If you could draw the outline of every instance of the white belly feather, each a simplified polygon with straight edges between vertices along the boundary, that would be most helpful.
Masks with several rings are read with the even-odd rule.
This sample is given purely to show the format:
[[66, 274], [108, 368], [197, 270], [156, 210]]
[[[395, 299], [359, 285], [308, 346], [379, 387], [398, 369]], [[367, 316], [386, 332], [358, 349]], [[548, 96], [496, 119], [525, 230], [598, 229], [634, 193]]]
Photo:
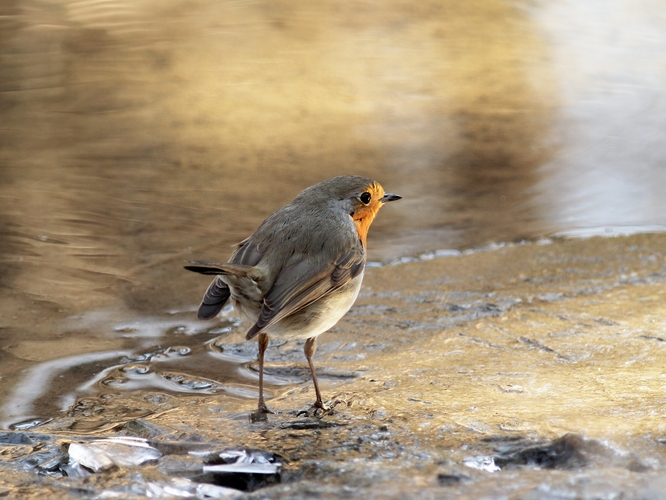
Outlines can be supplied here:
[[[348, 282], [345, 286], [326, 295], [297, 313], [284, 318], [264, 331], [270, 337], [289, 339], [305, 339], [315, 337], [325, 332], [334, 326], [349, 310], [354, 303], [360, 290], [364, 272]], [[236, 306], [255, 323], [259, 313], [259, 309], [255, 307], [248, 307], [240, 301], [234, 301]]]

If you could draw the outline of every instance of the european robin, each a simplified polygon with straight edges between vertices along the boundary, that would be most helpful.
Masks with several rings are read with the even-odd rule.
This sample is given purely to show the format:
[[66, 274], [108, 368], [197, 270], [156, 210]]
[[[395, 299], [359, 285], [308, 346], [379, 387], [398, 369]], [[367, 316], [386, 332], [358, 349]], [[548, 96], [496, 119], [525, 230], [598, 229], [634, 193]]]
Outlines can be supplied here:
[[302, 191], [292, 202], [270, 215], [251, 236], [239, 243], [227, 263], [192, 261], [185, 269], [203, 274], [217, 275], [205, 293], [197, 313], [198, 319], [210, 319], [217, 315], [228, 300], [254, 324], [247, 333], [246, 340], [258, 338], [259, 386], [258, 415], [270, 412], [264, 401], [263, 392], [264, 355], [270, 336], [285, 339], [305, 339], [304, 353], [309, 365], [316, 394], [315, 407], [324, 409], [312, 359], [315, 352], [317, 337], [335, 325], [352, 306], [360, 290], [365, 267], [368, 230], [379, 209], [387, 202], [402, 199], [399, 195], [385, 193], [381, 185], [372, 179], [358, 176], [340, 176], [325, 180]]

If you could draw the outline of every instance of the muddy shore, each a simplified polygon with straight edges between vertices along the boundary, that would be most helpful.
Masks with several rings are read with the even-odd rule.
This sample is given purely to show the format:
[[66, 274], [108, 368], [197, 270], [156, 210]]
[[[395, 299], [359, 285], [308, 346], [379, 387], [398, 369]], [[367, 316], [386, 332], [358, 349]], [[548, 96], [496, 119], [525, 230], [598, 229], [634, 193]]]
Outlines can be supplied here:
[[[334, 410], [321, 418], [297, 414], [314, 400], [301, 345], [275, 342], [268, 350], [269, 405], [275, 412], [266, 422], [250, 423], [247, 416], [256, 404], [250, 383], [244, 397], [215, 394], [207, 396], [145, 395], [138, 400], [129, 392], [100, 391], [67, 413], [29, 430], [1, 434], [4, 476], [0, 486], [7, 495], [64, 497], [109, 492], [140, 497], [178, 477], [201, 483], [206, 483], [190, 450], [258, 449], [276, 455], [281, 471], [267, 483], [253, 483], [254, 493], [232, 493], [253, 498], [359, 497], [388, 498], [478, 498], [489, 495], [505, 498], [610, 498], [616, 496], [657, 498], [664, 485], [666, 426], [665, 323], [666, 235], [637, 235], [628, 237], [554, 240], [496, 247], [368, 269], [361, 296], [352, 310], [332, 331], [322, 336], [315, 361], [325, 397]], [[71, 442], [89, 442], [90, 437], [131, 436], [148, 439], [161, 452], [143, 465], [115, 466], [81, 477], [59, 477]], [[251, 357], [257, 348], [242, 341], [244, 325], [237, 325], [208, 344], [208, 350]], [[85, 421], [103, 418], [114, 424], [86, 434]], [[160, 371], [159, 359], [143, 361], [149, 370]], [[176, 333], [163, 342], [177, 344]]]

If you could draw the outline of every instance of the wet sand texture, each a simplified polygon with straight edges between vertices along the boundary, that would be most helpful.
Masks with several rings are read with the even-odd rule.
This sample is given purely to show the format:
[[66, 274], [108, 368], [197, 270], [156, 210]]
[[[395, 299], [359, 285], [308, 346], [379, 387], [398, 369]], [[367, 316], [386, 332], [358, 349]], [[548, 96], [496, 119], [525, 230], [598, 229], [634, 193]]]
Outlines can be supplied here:
[[[324, 396], [336, 407], [333, 414], [320, 419], [297, 415], [314, 397], [298, 345], [271, 345], [267, 370], [276, 379], [293, 376], [302, 380], [287, 387], [273, 383], [269, 405], [277, 412], [264, 423], [250, 424], [247, 418], [256, 401], [212, 396], [168, 396], [152, 417], [130, 419], [100, 435], [126, 435], [150, 438], [162, 452], [160, 458], [141, 466], [139, 476], [96, 473], [97, 488], [145, 485], [147, 480], [166, 485], [174, 469], [201, 467], [201, 458], [178, 459], [173, 449], [165, 451], [163, 442], [220, 451], [229, 448], [261, 449], [276, 456], [281, 465], [280, 484], [259, 482], [260, 494], [278, 498], [300, 498], [316, 492], [324, 498], [338, 498], [343, 494], [389, 498], [416, 497], [471, 498], [498, 492], [530, 498], [546, 488], [583, 498], [596, 498], [599, 491], [615, 495], [659, 491], [663, 464], [663, 407], [664, 325], [665, 236], [644, 235], [603, 239], [549, 241], [477, 251], [469, 254], [370, 269], [359, 301], [335, 329], [323, 336], [317, 360]], [[32, 431], [52, 435], [56, 443], [71, 442], [87, 420], [105, 419], [104, 415], [150, 402], [110, 392], [88, 400], [88, 414], [83, 406]], [[76, 479], [44, 480], [28, 491], [46, 488], [53, 492], [79, 484]], [[34, 453], [29, 446], [4, 445], [14, 453], [14, 464]], [[222, 338], [227, 350], [242, 340], [243, 328], [237, 328]], [[144, 364], [157, 372], [164, 362], [154, 359]], [[14, 472], [16, 484], [29, 474]], [[206, 482], [191, 470], [185, 476]], [[171, 333], [163, 342], [178, 339]]]

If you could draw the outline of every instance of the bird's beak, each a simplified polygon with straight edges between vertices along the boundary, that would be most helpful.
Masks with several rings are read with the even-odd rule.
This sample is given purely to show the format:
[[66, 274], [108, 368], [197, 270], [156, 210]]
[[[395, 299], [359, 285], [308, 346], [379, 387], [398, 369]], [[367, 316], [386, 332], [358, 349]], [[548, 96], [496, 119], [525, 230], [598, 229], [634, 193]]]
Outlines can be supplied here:
[[399, 200], [403, 197], [399, 196], [401, 195], [386, 193], [379, 201], [383, 203], [387, 203], [387, 202]]

